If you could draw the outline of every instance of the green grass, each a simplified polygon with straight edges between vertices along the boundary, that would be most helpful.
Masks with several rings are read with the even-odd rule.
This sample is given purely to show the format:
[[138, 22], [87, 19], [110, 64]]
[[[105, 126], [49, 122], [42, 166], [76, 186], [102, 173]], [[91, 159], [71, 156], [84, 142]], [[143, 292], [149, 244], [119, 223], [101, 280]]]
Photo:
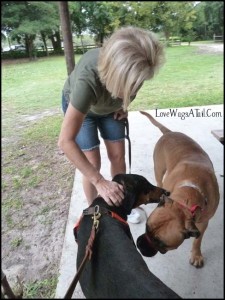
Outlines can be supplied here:
[[23, 207], [23, 203], [22, 199], [14, 198], [9, 198], [11, 199], [6, 199], [2, 205], [3, 214], [4, 213], [8, 213], [9, 210], [13, 208], [18, 210], [22, 208]]
[[26, 144], [31, 142], [35, 139], [40, 140], [47, 142], [51, 142], [57, 138], [59, 133], [63, 117], [58, 115], [53, 115], [55, 116], [50, 116], [46, 118], [44, 118], [40, 120], [32, 126], [25, 129], [24, 128], [24, 133], [23, 135], [26, 142]]
[[[3, 66], [2, 73], [3, 107], [7, 112], [13, 112], [21, 114], [31, 114], [34, 112], [56, 107], [60, 107], [61, 93], [67, 74], [65, 60], [63, 56], [55, 56], [57, 57], [42, 58], [36, 61], [28, 62], [30, 61], [13, 64]], [[76, 57], [77, 62], [80, 56]]]
[[11, 242], [12, 247], [16, 248], [20, 246], [23, 241], [24, 240], [20, 237], [18, 237], [13, 240]]
[[31, 282], [25, 285], [24, 297], [27, 299], [37, 298], [36, 297], [36, 295], [39, 295], [40, 298], [50, 299], [54, 298], [54, 292], [57, 285], [57, 282], [58, 280], [56, 276], [55, 277], [51, 277], [51, 278], [33, 282]]
[[[176, 107], [187, 106], [217, 104], [223, 102], [223, 54], [198, 54], [196, 46], [180, 46], [166, 48], [166, 63], [153, 80], [145, 82], [131, 106], [130, 110]], [[61, 93], [65, 80], [67, 76], [65, 60], [63, 56], [43, 58], [33, 62], [26, 62], [8, 65], [3, 65], [2, 71], [2, 93], [4, 117], [10, 117], [11, 114], [30, 114], [47, 109], [56, 108], [61, 106]], [[80, 56], [76, 56], [76, 62], [78, 62]]]
[[130, 107], [131, 110], [177, 107], [183, 107], [203, 105], [219, 104], [223, 103], [223, 54], [196, 54], [197, 47], [193, 46], [181, 46], [179, 47], [171, 47], [166, 49], [166, 63], [155, 77], [150, 81], [146, 81], [133, 102]]

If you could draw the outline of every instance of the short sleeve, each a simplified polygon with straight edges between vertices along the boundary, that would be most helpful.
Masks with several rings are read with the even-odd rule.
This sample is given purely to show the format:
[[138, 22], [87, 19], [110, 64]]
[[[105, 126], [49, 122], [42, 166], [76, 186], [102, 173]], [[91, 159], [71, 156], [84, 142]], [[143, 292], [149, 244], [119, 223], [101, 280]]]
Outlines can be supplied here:
[[80, 79], [77, 79], [74, 85], [71, 89], [70, 100], [71, 103], [76, 109], [85, 114], [89, 111], [90, 107], [96, 103], [96, 96], [94, 91], [92, 87], [87, 80], [86, 80], [82, 78], [78, 78]]

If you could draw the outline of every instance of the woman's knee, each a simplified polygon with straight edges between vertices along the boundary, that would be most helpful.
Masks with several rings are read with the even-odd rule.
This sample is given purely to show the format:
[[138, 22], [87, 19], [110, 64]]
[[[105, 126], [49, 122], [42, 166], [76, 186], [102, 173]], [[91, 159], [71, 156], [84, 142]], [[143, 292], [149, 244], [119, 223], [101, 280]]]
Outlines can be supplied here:
[[112, 164], [122, 163], [125, 162], [125, 145], [124, 141], [117, 142], [113, 142], [105, 141], [105, 145], [106, 144], [108, 158]]
[[125, 162], [125, 153], [123, 152], [108, 152], [108, 157], [111, 163], [114, 164], [120, 164]]

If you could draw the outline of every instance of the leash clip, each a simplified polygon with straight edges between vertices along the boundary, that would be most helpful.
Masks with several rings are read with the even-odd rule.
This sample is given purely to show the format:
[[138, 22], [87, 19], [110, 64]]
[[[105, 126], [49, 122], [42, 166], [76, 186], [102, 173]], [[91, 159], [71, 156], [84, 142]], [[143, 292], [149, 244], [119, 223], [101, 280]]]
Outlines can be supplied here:
[[93, 225], [97, 231], [99, 224], [99, 218], [101, 217], [101, 213], [99, 212], [100, 208], [99, 205], [96, 205], [94, 209], [94, 214], [92, 218], [93, 220]]

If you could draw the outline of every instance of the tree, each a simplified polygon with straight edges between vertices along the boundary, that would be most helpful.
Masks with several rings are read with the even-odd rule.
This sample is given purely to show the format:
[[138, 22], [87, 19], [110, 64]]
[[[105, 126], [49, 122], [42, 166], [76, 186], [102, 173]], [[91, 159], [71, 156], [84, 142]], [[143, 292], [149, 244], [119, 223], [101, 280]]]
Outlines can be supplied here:
[[163, 31], [167, 41], [171, 35], [179, 35], [182, 27], [187, 29], [191, 29], [195, 18], [194, 7], [193, 2], [183, 1], [184, 2], [164, 1], [155, 2], [155, 6], [153, 9], [152, 13], [154, 16], [154, 23], [153, 21], [155, 31]]
[[25, 45], [30, 59], [35, 59], [35, 48], [34, 41], [38, 33], [42, 33], [49, 32], [53, 30], [57, 31], [59, 26], [59, 18], [55, 9], [55, 3], [51, 2], [37, 1], [32, 2], [28, 1], [4, 1], [2, 4], [2, 27], [10, 36], [11, 40], [17, 40], [20, 44], [22, 41]]
[[83, 49], [83, 54], [84, 52], [84, 48], [83, 41], [82, 36], [83, 38], [83, 32], [87, 30], [87, 12], [85, 7], [85, 3], [82, 1], [77, 1], [75, 2], [70, 2], [69, 8], [70, 12], [70, 15], [72, 32], [76, 34], [79, 39], [80, 37], [82, 47]]
[[75, 66], [74, 52], [73, 48], [73, 44], [71, 28], [69, 12], [68, 3], [67, 1], [60, 1], [59, 4], [59, 9], [61, 24], [62, 33], [63, 37], [64, 46], [65, 60], [66, 58], [67, 71], [68, 75], [72, 72]]
[[111, 34], [114, 30], [114, 22], [115, 15], [113, 12], [113, 6], [114, 6], [113, 2], [99, 1], [94, 1], [90, 2], [86, 2], [86, 8], [88, 20], [88, 28], [91, 33], [95, 35], [97, 43], [102, 44], [104, 40], [105, 37]]
[[196, 34], [198, 37], [198, 39], [212, 39], [213, 35], [214, 34], [219, 35], [223, 35], [224, 33], [224, 15], [223, 11], [224, 9], [224, 5], [223, 1], [211, 1], [205, 2], [207, 1], [202, 1], [197, 4], [195, 8], [197, 16], [194, 26]]

